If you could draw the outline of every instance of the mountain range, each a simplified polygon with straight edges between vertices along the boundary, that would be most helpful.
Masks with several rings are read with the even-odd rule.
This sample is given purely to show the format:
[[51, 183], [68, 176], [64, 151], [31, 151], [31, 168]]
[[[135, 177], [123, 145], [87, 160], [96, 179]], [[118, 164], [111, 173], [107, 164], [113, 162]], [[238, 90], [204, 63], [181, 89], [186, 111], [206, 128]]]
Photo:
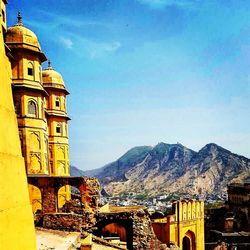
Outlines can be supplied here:
[[212, 196], [222, 197], [226, 192], [228, 184], [232, 182], [241, 182], [247, 179], [250, 175], [250, 159], [233, 153], [226, 149], [213, 143], [208, 144], [197, 152], [186, 147], [179, 143], [175, 144], [158, 143], [156, 146], [141, 146], [132, 148], [117, 160], [100, 168], [88, 171], [82, 171], [75, 167], [71, 167], [71, 175], [81, 175], [94, 176], [98, 178], [106, 192], [112, 195], [122, 195], [130, 193], [146, 197], [150, 197], [167, 194], [171, 197], [176, 194], [180, 197], [190, 197], [201, 196], [205, 198]]

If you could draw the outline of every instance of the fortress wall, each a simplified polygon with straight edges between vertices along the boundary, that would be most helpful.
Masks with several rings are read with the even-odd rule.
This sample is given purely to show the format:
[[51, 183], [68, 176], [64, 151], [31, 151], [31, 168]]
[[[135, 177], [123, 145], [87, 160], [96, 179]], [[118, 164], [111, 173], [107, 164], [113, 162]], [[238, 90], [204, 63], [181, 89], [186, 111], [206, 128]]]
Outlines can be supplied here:
[[[17, 121], [13, 103], [11, 85], [11, 68], [9, 60], [6, 55], [3, 37], [3, 32], [5, 29], [6, 24], [3, 25], [3, 19], [1, 19], [0, 36], [0, 191], [0, 249], [8, 250], [19, 249], [24, 249], [29, 250], [36, 249], [35, 233], [31, 206], [29, 200], [28, 191], [28, 187], [25, 170], [24, 160], [21, 154], [21, 147], [19, 138]], [[1, 1], [1, 11], [5, 6], [5, 1]]]

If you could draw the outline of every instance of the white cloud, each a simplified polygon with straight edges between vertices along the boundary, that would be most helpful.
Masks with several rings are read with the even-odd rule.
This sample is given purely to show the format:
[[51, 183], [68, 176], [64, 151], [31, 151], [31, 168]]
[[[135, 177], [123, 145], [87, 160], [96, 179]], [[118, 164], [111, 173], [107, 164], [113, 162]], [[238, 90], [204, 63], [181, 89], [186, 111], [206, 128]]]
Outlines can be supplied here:
[[158, 9], [163, 9], [168, 6], [174, 6], [188, 8], [195, 6], [193, 5], [197, 3], [201, 0], [136, 0], [143, 4], [145, 4], [151, 7], [151, 8]]
[[89, 54], [92, 59], [104, 56], [104, 55], [113, 53], [117, 51], [121, 46], [122, 45], [118, 42], [102, 43], [90, 42], [89, 40], [88, 48], [87, 50]]
[[[74, 48], [77, 52], [78, 57], [79, 56], [86, 56], [92, 59], [94, 59], [106, 56], [114, 53], [121, 47], [121, 43], [118, 41], [95, 41], [82, 36], [80, 36], [77, 34], [69, 34], [70, 37], [71, 35], [71, 39], [68, 39], [74, 41]], [[81, 51], [81, 53], [78, 52]]]
[[72, 49], [73, 43], [71, 39], [69, 38], [64, 37], [60, 37], [59, 40], [62, 45], [66, 48], [68, 49]]
[[[63, 36], [60, 36], [58, 42], [67, 49], [72, 49], [72, 51], [75, 51], [78, 56], [86, 56], [92, 59], [100, 58], [114, 53], [121, 47], [121, 43], [117, 41], [94, 41], [85, 37], [80, 36], [77, 34], [67, 34], [67, 37]], [[78, 52], [81, 51], [81, 53]]]

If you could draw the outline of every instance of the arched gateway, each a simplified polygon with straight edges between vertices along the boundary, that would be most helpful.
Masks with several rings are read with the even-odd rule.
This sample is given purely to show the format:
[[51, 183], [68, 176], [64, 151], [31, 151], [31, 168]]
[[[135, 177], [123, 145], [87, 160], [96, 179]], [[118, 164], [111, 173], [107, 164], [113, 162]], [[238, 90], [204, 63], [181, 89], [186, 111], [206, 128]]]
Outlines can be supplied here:
[[192, 231], [189, 230], [185, 235], [183, 238], [182, 243], [183, 250], [196, 250], [195, 235]]

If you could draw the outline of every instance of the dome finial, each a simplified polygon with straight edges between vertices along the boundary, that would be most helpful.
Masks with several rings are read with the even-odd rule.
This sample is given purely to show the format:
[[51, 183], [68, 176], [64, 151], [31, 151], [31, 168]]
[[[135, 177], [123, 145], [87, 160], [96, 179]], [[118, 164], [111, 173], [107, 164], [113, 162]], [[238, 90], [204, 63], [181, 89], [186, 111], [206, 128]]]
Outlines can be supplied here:
[[18, 12], [17, 18], [18, 22], [17, 25], [23, 25], [22, 20], [21, 12], [19, 10]]
[[49, 58], [48, 61], [48, 68], [46, 69], [53, 69], [51, 65], [51, 62]]

